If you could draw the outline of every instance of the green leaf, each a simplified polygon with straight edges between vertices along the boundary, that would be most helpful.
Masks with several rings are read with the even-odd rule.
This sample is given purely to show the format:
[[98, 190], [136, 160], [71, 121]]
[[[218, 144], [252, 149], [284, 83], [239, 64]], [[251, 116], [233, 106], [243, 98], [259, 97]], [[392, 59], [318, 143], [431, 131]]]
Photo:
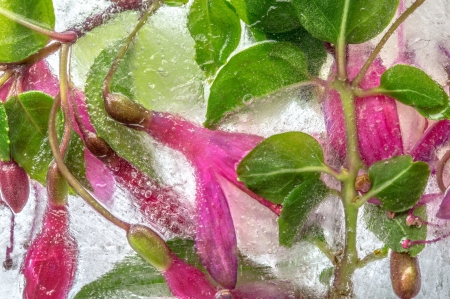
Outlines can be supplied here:
[[4, 105], [0, 105], [0, 160], [3, 161], [9, 161], [10, 159], [10, 147], [9, 130], [8, 119]]
[[297, 83], [306, 81], [310, 78], [307, 69], [306, 58], [302, 51], [296, 46], [290, 43], [280, 42], [267, 42], [249, 48], [233, 56], [225, 66], [221, 69], [212, 85], [208, 102], [206, 117], [205, 126], [212, 127], [218, 123], [227, 113], [235, 111], [244, 106], [253, 98], [264, 96], [281, 88]]
[[[373, 232], [378, 239], [383, 242], [396, 252], [409, 252], [412, 257], [416, 256], [425, 246], [421, 244], [414, 245], [407, 249], [404, 249], [401, 244], [404, 239], [408, 239], [412, 241], [419, 240], [425, 240], [427, 235], [427, 226], [425, 225], [418, 227], [413, 226], [409, 227], [406, 224], [406, 217], [408, 216], [408, 212], [396, 214], [394, 218], [390, 219], [386, 216], [386, 212], [379, 206], [371, 204], [365, 204], [364, 213], [364, 218], [369, 230]], [[418, 216], [425, 220], [427, 216], [426, 208], [423, 206], [414, 210], [414, 215]]]
[[331, 267], [323, 269], [319, 276], [319, 281], [323, 284], [327, 286], [329, 286], [331, 282], [331, 279], [334, 274], [334, 267]]
[[[65, 158], [65, 162], [67, 166], [71, 172], [82, 184], [84, 186], [92, 190], [90, 183], [87, 179], [85, 175], [86, 171], [86, 168], [84, 156], [84, 148], [85, 150], [84, 144], [80, 137], [74, 132], [72, 132], [68, 149]], [[75, 191], [71, 190], [71, 193], [75, 194]]]
[[[107, 115], [104, 105], [101, 88], [105, 77], [116, 55], [121, 43], [117, 43], [115, 47], [108, 48], [102, 51], [93, 64], [86, 83], [85, 92], [87, 105], [91, 120], [98, 134], [116, 151], [118, 155], [129, 161], [142, 171], [151, 176], [153, 175], [153, 170], [151, 166], [151, 154], [145, 144], [145, 139], [149, 136], [145, 133], [131, 129], [115, 121]], [[113, 78], [110, 91], [122, 93], [130, 98], [135, 97], [131, 94], [132, 86], [132, 79], [129, 74], [128, 62], [129, 54], [127, 54], [120, 65]]]
[[295, 188], [286, 198], [283, 203], [283, 207], [279, 219], [278, 217], [279, 235], [279, 243], [283, 246], [291, 247], [298, 236], [306, 221], [310, 212], [323, 200], [328, 190], [327, 186], [319, 179], [314, 178], [310, 180], [305, 181]]
[[412, 157], [408, 155], [391, 158], [374, 163], [369, 169], [369, 176], [372, 186], [368, 193], [364, 196], [368, 198], [375, 197], [381, 201], [383, 209], [394, 212], [401, 212], [411, 208], [417, 203], [425, 189], [430, 173], [428, 164], [424, 162], [413, 162]]
[[302, 25], [313, 35], [321, 40], [337, 44], [342, 37], [342, 42], [353, 44], [362, 43], [371, 39], [380, 33], [390, 22], [393, 18], [400, 0], [380, 0], [376, 1], [358, 0], [312, 0], [308, 1], [302, 0], [293, 0], [293, 4]]
[[385, 94], [407, 105], [415, 107], [423, 116], [432, 119], [441, 119], [450, 117], [450, 103], [449, 98], [441, 86], [421, 70], [415, 67], [406, 65], [397, 65], [385, 71], [380, 78], [380, 91]]
[[250, 152], [240, 163], [237, 168], [238, 179], [241, 181], [251, 190], [270, 201], [279, 204], [283, 203], [284, 200], [295, 188], [306, 180], [319, 178], [320, 174], [325, 168], [322, 148], [314, 138], [307, 134], [299, 132], [288, 132], [269, 137], [263, 141]]
[[267, 33], [253, 29], [251, 30], [252, 34], [256, 41], [263, 41], [270, 40], [275, 41], [286, 42], [290, 42], [298, 46], [302, 50], [306, 57], [308, 67], [308, 71], [311, 75], [318, 76], [321, 68], [326, 59], [327, 53], [323, 42], [319, 40], [314, 37], [307, 31], [302, 27], [298, 28], [288, 32], [278, 33]]
[[42, 183], [46, 181], [46, 175], [49, 165], [52, 160], [52, 156], [47, 136], [49, 115], [53, 101], [52, 97], [41, 92], [32, 91], [20, 94], [18, 97], [11, 97], [5, 104], [5, 109], [8, 116], [9, 132], [11, 155], [14, 160], [34, 179]]
[[[22, 60], [44, 47], [50, 39], [46, 36], [35, 32], [1, 15], [0, 16], [0, 62], [14, 62]], [[52, 30], [55, 24], [55, 18], [52, 0], [0, 0], [0, 9], [9, 11], [22, 16], [29, 21], [36, 23], [45, 28]]]
[[241, 26], [240, 21], [232, 7], [224, 0], [195, 0], [190, 9], [188, 17], [188, 27], [191, 35], [195, 41], [196, 55], [196, 60], [198, 64], [206, 73], [208, 77], [212, 77], [217, 71], [226, 61], [230, 54], [235, 50], [239, 43], [241, 35]]
[[238, 15], [250, 28], [274, 33], [290, 31], [296, 28], [300, 27], [300, 23], [292, 5], [291, 1], [263, 0], [230, 0], [231, 5], [235, 8]]

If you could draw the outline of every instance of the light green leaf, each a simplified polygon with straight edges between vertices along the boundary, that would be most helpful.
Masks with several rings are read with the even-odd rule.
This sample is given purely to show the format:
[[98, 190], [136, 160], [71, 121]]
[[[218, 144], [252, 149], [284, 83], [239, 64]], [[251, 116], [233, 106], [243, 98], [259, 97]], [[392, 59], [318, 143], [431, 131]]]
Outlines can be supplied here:
[[306, 180], [319, 178], [320, 174], [325, 168], [322, 148], [314, 138], [307, 134], [299, 132], [288, 132], [269, 137], [263, 141], [250, 152], [240, 163], [237, 168], [238, 179], [241, 181], [251, 190], [272, 202], [279, 204], [283, 203], [284, 200], [295, 188]]
[[[117, 43], [117, 46], [103, 50], [97, 58], [91, 68], [87, 81], [85, 91], [87, 105], [91, 120], [98, 134], [116, 151], [118, 155], [129, 161], [141, 170], [149, 175], [153, 175], [153, 170], [151, 166], [151, 154], [145, 144], [144, 140], [148, 137], [146, 133], [131, 129], [115, 121], [107, 115], [104, 105], [101, 88], [105, 77], [118, 50], [121, 43]], [[111, 86], [111, 91], [121, 93], [133, 99], [132, 88], [132, 79], [129, 75], [128, 60], [130, 55], [126, 55], [115, 74]]]
[[420, 114], [429, 119], [437, 119], [450, 118], [450, 102], [449, 97], [440, 85], [431, 78], [424, 72], [416, 67], [405, 65], [396, 65], [383, 73], [380, 79], [380, 92], [389, 96], [407, 105], [415, 107]]
[[372, 186], [368, 193], [365, 196], [366, 198], [375, 197], [380, 200], [384, 209], [393, 212], [401, 212], [411, 208], [417, 203], [425, 189], [430, 173], [428, 164], [424, 162], [413, 162], [412, 157], [408, 155], [391, 158], [374, 163], [369, 169], [369, 176]]
[[233, 112], [244, 106], [253, 99], [266, 95], [279, 89], [296, 83], [308, 81], [310, 77], [307, 71], [307, 65], [305, 56], [301, 50], [296, 46], [290, 43], [280, 42], [265, 42], [247, 49], [233, 56], [229, 61], [219, 72], [211, 87], [210, 97], [209, 95], [206, 117], [205, 126], [210, 127], [214, 126], [228, 113]]
[[0, 105], [0, 160], [3, 161], [9, 161], [10, 159], [10, 146], [9, 131], [9, 127], [8, 120], [6, 112], [4, 105]]
[[217, 71], [226, 61], [231, 53], [235, 50], [239, 43], [241, 35], [241, 26], [240, 21], [232, 7], [224, 0], [195, 0], [190, 9], [188, 17], [188, 27], [191, 35], [195, 41], [196, 55], [196, 60], [198, 64], [206, 73], [208, 77], [214, 76]]
[[381, 32], [390, 22], [393, 18], [399, 4], [399, 0], [380, 0], [376, 1], [358, 0], [312, 0], [308, 1], [300, 0], [293, 0], [293, 4], [296, 10], [301, 23], [310, 33], [319, 39], [325, 41], [332, 43], [338, 43], [341, 37], [345, 43], [356, 44], [370, 40]]
[[319, 179], [314, 178], [303, 182], [290, 193], [283, 202], [283, 206], [279, 219], [278, 217], [279, 235], [279, 243], [283, 246], [291, 247], [298, 237], [307, 219], [309, 214], [324, 198], [328, 191], [327, 186]]
[[[7, 18], [0, 14], [0, 62], [14, 62], [22, 60], [44, 47], [50, 39], [46, 36], [35, 32]], [[5, 11], [9, 11], [24, 17], [29, 21], [36, 23], [45, 28], [52, 30], [55, 24], [55, 18], [52, 0], [0, 0], [0, 10]]]
[[250, 28], [274, 33], [285, 32], [290, 31], [296, 28], [300, 27], [300, 23], [292, 5], [291, 1], [263, 0], [230, 0], [231, 6], [232, 4], [239, 16]]
[[[369, 204], [365, 204], [364, 209], [364, 218], [369, 230], [373, 232], [378, 239], [383, 242], [396, 252], [409, 252], [412, 257], [416, 256], [425, 246], [421, 244], [414, 245], [407, 249], [404, 249], [401, 244], [404, 239], [408, 239], [412, 241], [419, 240], [425, 240], [427, 236], [427, 226], [423, 225], [420, 227], [413, 226], [409, 227], [406, 224], [406, 217], [408, 216], [408, 212], [396, 214], [393, 219], [389, 219], [386, 215], [386, 211], [377, 205]], [[426, 208], [423, 206], [414, 210], [414, 215], [419, 216], [425, 221], [427, 218]]]

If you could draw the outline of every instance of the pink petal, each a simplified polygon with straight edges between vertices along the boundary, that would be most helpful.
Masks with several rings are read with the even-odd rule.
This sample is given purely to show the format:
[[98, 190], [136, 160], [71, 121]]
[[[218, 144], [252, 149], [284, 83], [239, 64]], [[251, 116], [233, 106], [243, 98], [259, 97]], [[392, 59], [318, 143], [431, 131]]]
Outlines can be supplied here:
[[447, 192], [446, 192], [439, 208], [436, 214], [436, 217], [442, 219], [450, 220], [450, 193], [447, 188]]
[[45, 61], [41, 60], [28, 69], [24, 77], [23, 82], [23, 91], [39, 90], [52, 96], [52, 97], [56, 96], [59, 92], [59, 80], [52, 74]]
[[215, 280], [220, 283], [223, 287], [231, 289], [235, 287], [237, 279], [237, 269], [238, 265], [237, 250], [237, 242], [233, 223], [226, 198], [213, 171], [198, 162], [197, 173], [197, 223], [198, 225], [195, 238], [197, 252], [203, 264]]
[[422, 137], [416, 144], [412, 150], [411, 155], [415, 161], [419, 161], [430, 162], [436, 159], [436, 148], [442, 145], [448, 141], [450, 137], [450, 120], [443, 120], [435, 123], [430, 127], [426, 131]]
[[86, 177], [89, 181], [94, 190], [94, 193], [98, 199], [99, 199], [105, 204], [110, 206], [113, 202], [113, 196], [115, 188], [115, 181], [113, 176], [110, 170], [98, 159], [94, 156], [85, 148], [84, 155], [86, 166]]
[[172, 264], [166, 271], [162, 273], [166, 280], [166, 282], [173, 295], [182, 299], [213, 299], [216, 290], [214, 288], [202, 272], [178, 258], [174, 256]]

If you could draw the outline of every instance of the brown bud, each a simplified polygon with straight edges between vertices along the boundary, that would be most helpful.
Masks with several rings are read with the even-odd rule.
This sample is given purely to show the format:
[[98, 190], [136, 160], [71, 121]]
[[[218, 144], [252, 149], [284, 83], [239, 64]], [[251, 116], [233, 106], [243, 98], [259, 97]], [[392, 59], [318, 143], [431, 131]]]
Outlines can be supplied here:
[[26, 205], [29, 195], [30, 188], [29, 187], [29, 179], [27, 174], [25, 170], [18, 165], [15, 161], [12, 160], [7, 162], [0, 162], [0, 175], [1, 193], [3, 199], [12, 210], [14, 213], [18, 213], [22, 211], [23, 207]]
[[135, 127], [144, 127], [145, 123], [148, 118], [150, 114], [148, 110], [142, 106], [134, 102], [127, 97], [123, 95], [118, 93], [112, 94], [107, 94], [104, 99], [105, 109], [109, 116], [115, 120], [123, 124]]
[[48, 199], [52, 204], [57, 205], [65, 205], [67, 201], [68, 189], [68, 184], [64, 177], [63, 177], [59, 171], [56, 163], [52, 163], [48, 170], [47, 175], [47, 187]]
[[88, 133], [85, 137], [85, 144], [88, 149], [92, 154], [98, 158], [108, 157], [113, 156], [114, 152], [111, 147], [107, 144], [105, 140], [93, 133]]
[[399, 298], [406, 299], [414, 298], [420, 290], [421, 286], [421, 277], [420, 270], [417, 257], [412, 257], [407, 253], [400, 253], [392, 251], [390, 257], [390, 273], [392, 285], [393, 289], [395, 293]]

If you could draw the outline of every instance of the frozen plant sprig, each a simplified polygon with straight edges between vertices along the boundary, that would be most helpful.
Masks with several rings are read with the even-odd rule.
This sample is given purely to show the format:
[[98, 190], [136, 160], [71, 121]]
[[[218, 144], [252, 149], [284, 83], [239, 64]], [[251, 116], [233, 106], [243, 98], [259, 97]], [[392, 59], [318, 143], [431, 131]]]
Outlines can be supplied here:
[[[270, 297], [272, 293], [299, 296], [297, 291], [290, 291], [292, 285], [280, 283], [264, 287], [256, 283], [246, 284], [246, 290], [237, 280], [239, 265], [236, 251], [235, 220], [231, 218], [221, 179], [227, 180], [254, 198], [278, 216], [279, 244], [289, 247], [300, 239], [305, 239], [318, 246], [331, 260], [334, 267], [329, 295], [333, 297], [352, 296], [352, 272], [386, 255], [385, 249], [360, 258], [356, 249], [356, 221], [359, 209], [364, 207], [364, 219], [370, 230], [394, 252], [404, 252], [410, 260], [421, 251], [426, 241], [427, 216], [422, 206], [435, 194], [422, 196], [430, 171], [434, 166], [435, 147], [447, 141], [448, 96], [441, 87], [420, 69], [410, 66], [407, 60], [387, 70], [377, 55], [388, 38], [424, 1], [416, 1], [387, 30], [386, 34], [366, 59], [348, 50], [349, 45], [370, 40], [388, 26], [397, 8], [397, 1], [358, 4], [331, 0], [311, 8], [311, 1], [298, 1], [241, 5], [246, 1], [231, 1], [230, 5], [222, 1], [192, 2], [188, 18], [188, 28], [196, 43], [196, 60], [207, 76], [210, 87], [205, 125], [212, 128], [226, 121], [224, 117], [257, 102], [264, 96], [280, 89], [306, 86], [323, 95], [328, 137], [320, 143], [310, 136], [299, 132], [287, 132], [264, 139], [254, 135], [208, 130], [178, 116], [151, 110], [143, 100], [133, 95], [133, 89], [124, 79], [122, 69], [136, 49], [130, 46], [135, 34], [153, 10], [146, 11], [147, 1], [116, 1], [117, 12], [124, 8], [144, 9], [140, 23], [116, 56], [114, 48], [106, 49], [92, 67], [86, 90], [89, 113], [95, 127], [106, 141], [107, 155], [98, 155], [111, 170], [117, 170], [111, 161], [128, 165], [141, 179], [155, 175], [131, 156], [136, 153], [142, 149], [117, 146], [106, 132], [119, 132], [125, 136], [138, 136], [135, 130], [147, 132], [157, 142], [177, 150], [186, 156], [195, 169], [197, 186], [196, 247], [201, 261], [211, 275], [222, 286], [216, 285], [197, 269], [173, 266], [178, 271], [176, 277], [168, 274], [173, 267], [146, 259], [164, 274], [173, 294], [180, 297], [193, 295], [182, 291], [196, 292], [186, 284], [192, 277], [194, 285], [205, 286], [204, 298], [211, 298], [221, 287], [216, 297]], [[98, 202], [75, 178], [84, 179], [84, 174], [69, 157], [70, 145], [64, 142], [69, 154], [64, 160], [57, 146], [57, 133], [64, 125], [66, 138], [76, 112], [69, 113], [68, 44], [48, 44], [48, 37], [34, 36], [18, 55], [14, 50], [0, 55], [4, 72], [0, 80], [2, 94], [18, 94], [4, 105], [11, 145], [4, 146], [2, 154], [13, 157], [32, 178], [44, 183], [43, 173], [49, 166], [31, 159], [50, 149], [40, 141], [46, 139], [48, 121], [52, 149], [59, 168], [72, 185], [98, 212], [129, 233], [137, 226], [117, 218]], [[59, 98], [54, 102], [50, 120], [30, 112], [20, 119], [22, 106], [27, 113], [38, 107], [51, 107], [52, 98], [40, 93], [26, 93], [28, 84], [53, 96], [57, 95], [48, 86], [39, 86], [39, 78], [26, 77], [32, 65], [61, 47], [60, 92], [65, 122], [59, 125], [56, 117]], [[344, 210], [344, 240], [334, 240], [343, 247], [326, 244], [320, 223], [313, 224], [306, 218], [329, 193], [340, 197]], [[412, 150], [403, 149], [404, 135], [400, 128], [397, 106], [394, 99], [415, 108], [423, 117], [442, 120], [430, 127]], [[52, 15], [33, 15], [11, 5], [9, 17], [42, 33], [49, 33], [35, 26], [52, 27]], [[406, 285], [398, 279], [395, 262], [391, 269], [394, 290], [399, 296], [413, 297], [418, 293], [419, 278]], [[256, 41], [263, 41], [230, 57], [241, 37], [241, 19]], [[166, 248], [165, 242], [152, 229], [144, 234], [152, 240], [139, 254], [146, 258], [158, 247]], [[327, 82], [316, 77], [325, 57], [325, 48], [334, 56], [335, 62]], [[76, 31], [76, 38], [108, 17], [95, 16]], [[108, 114], [131, 129], [121, 127], [110, 120], [98, 126], [99, 110], [105, 115], [104, 105]], [[17, 129], [24, 118], [33, 125], [34, 132], [21, 132]], [[7, 31], [25, 37], [32, 32], [10, 26]], [[94, 81], [102, 63], [106, 63], [109, 75], [99, 73], [100, 81]], [[116, 176], [133, 185], [135, 179], [117, 171]], [[359, 23], [361, 19], [371, 20], [374, 15], [381, 16], [377, 22], [370, 25]], [[329, 148], [333, 148], [342, 162], [329, 160]], [[35, 140], [28, 149], [20, 149], [22, 140]], [[48, 13], [51, 2], [41, 0]], [[104, 57], [112, 53], [114, 60], [105, 61]], [[400, 231], [392, 226], [393, 221], [400, 224]], [[136, 196], [141, 191], [137, 188], [130, 192]], [[75, 129], [85, 141], [87, 135]], [[386, 235], [385, 231], [395, 231], [394, 235]], [[77, 42], [71, 32], [70, 42]], [[324, 17], [316, 20], [317, 12]], [[126, 77], [134, 72], [127, 70]]]

